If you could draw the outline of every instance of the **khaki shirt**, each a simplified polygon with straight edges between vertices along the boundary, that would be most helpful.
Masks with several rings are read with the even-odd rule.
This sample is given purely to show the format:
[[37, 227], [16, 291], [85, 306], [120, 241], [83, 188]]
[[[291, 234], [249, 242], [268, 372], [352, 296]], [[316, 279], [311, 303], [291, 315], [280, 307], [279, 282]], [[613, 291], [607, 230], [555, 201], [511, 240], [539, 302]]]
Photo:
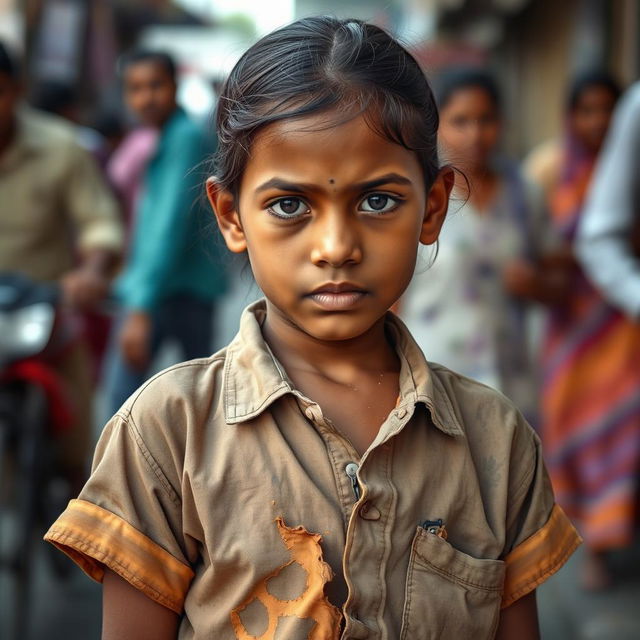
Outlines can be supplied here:
[[229, 346], [212, 357], [180, 364], [157, 375], [130, 399], [106, 427], [96, 451], [92, 477], [45, 536], [74, 559], [91, 577], [101, 581], [105, 564], [151, 598], [182, 615], [179, 638], [226, 639], [445, 638], [492, 638], [499, 621], [500, 610], [534, 589], [562, 566], [581, 540], [554, 500], [536, 436], [511, 403], [497, 392], [436, 365], [429, 365], [402, 323], [390, 313], [387, 322], [401, 362], [399, 401], [362, 458], [327, 419], [318, 405], [296, 390], [262, 338], [260, 326], [266, 313], [263, 301], [244, 311], [239, 334]]
[[18, 127], [14, 141], [0, 156], [0, 271], [20, 271], [37, 280], [54, 281], [74, 265], [77, 251], [84, 251], [98, 248], [119, 251], [123, 244], [123, 231], [117, 204], [104, 182], [92, 157], [76, 143], [72, 127], [61, 120], [26, 108], [18, 112]]

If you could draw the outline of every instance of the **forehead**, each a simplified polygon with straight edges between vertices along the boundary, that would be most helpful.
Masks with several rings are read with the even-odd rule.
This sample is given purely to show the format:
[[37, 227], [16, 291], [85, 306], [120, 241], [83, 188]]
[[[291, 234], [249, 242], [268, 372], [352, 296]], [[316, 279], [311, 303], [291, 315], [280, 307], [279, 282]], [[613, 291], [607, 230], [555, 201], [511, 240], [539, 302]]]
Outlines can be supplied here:
[[162, 63], [154, 59], [147, 59], [129, 63], [124, 71], [124, 82], [126, 83], [161, 79], [172, 80], [170, 73]]
[[461, 109], [479, 109], [497, 111], [497, 106], [493, 98], [487, 89], [478, 85], [465, 85], [454, 89], [447, 100], [441, 108], [442, 113], [449, 111]]
[[376, 172], [397, 171], [423, 176], [416, 153], [384, 137], [373, 128], [364, 115], [357, 115], [344, 121], [339, 115], [322, 113], [300, 118], [294, 118], [277, 122], [266, 127], [257, 134], [251, 146], [249, 158], [245, 170], [245, 176], [250, 178], [257, 174], [284, 172], [299, 175], [307, 181], [328, 181], [332, 179], [338, 184], [362, 178], [363, 174], [369, 175]]
[[615, 99], [614, 95], [610, 88], [602, 85], [595, 84], [593, 85], [589, 85], [580, 91], [576, 101], [576, 109], [585, 106], [590, 106], [594, 103], [607, 103], [605, 104], [613, 103]]

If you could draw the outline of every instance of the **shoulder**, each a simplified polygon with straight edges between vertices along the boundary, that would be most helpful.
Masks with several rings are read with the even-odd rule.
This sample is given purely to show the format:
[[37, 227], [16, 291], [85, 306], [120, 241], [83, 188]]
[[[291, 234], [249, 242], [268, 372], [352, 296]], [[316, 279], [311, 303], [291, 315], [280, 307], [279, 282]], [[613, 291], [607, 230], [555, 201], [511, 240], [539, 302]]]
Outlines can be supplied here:
[[636, 109], [640, 109], [640, 82], [637, 82], [631, 86], [624, 95], [621, 100], [621, 107], [631, 108]]
[[460, 411], [465, 411], [465, 407], [476, 408], [483, 407], [492, 413], [496, 412], [500, 415], [510, 415], [517, 411], [515, 405], [505, 396], [494, 388], [456, 372], [438, 363], [429, 361], [429, 368], [434, 380], [434, 386], [447, 396], [453, 405]]
[[58, 152], [62, 149], [81, 150], [76, 140], [76, 128], [63, 119], [25, 106], [19, 113], [19, 120], [29, 140], [34, 142], [41, 148], [54, 150]]
[[205, 133], [203, 129], [183, 111], [179, 110], [174, 115], [168, 123], [163, 133], [163, 137], [166, 142], [195, 145], [202, 145], [205, 138]]
[[613, 139], [615, 145], [628, 149], [633, 149], [634, 153], [640, 134], [640, 82], [637, 82], [628, 89], [620, 100], [616, 108], [608, 138], [609, 142]]
[[188, 439], [223, 419], [223, 386], [222, 379], [226, 356], [226, 348], [208, 358], [198, 359], [177, 364], [160, 372], [151, 378], [128, 399], [117, 413], [153, 453], [164, 448], [170, 450], [184, 450]]
[[434, 380], [437, 402], [448, 403], [460, 425], [470, 449], [485, 452], [493, 452], [501, 457], [511, 457], [515, 449], [533, 462], [538, 444], [538, 438], [513, 402], [497, 390], [464, 376], [436, 363], [429, 363]]

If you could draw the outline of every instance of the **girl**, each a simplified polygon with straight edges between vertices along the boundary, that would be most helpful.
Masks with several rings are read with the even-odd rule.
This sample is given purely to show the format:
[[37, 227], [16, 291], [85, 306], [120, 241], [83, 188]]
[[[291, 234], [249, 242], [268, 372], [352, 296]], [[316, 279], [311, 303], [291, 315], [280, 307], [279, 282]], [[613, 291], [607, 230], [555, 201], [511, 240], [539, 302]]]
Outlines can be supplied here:
[[605, 560], [607, 551], [629, 546], [633, 540], [638, 485], [637, 476], [640, 460], [640, 405], [638, 394], [640, 383], [640, 326], [610, 305], [588, 281], [574, 259], [571, 250], [594, 167], [620, 90], [608, 73], [588, 72], [575, 79], [570, 91], [567, 106], [567, 135], [549, 197], [551, 222], [563, 239], [565, 247], [565, 285], [561, 303], [550, 308], [543, 355], [542, 434], [554, 487], [561, 503], [581, 525], [587, 547], [582, 572], [582, 585], [588, 588], [603, 588], [611, 581]]
[[429, 358], [502, 391], [530, 418], [536, 414], [537, 397], [532, 364], [528, 349], [529, 313], [521, 302], [520, 291], [511, 287], [525, 277], [536, 277], [534, 266], [551, 242], [542, 228], [543, 204], [541, 194], [496, 152], [502, 127], [498, 87], [492, 77], [481, 69], [450, 69], [441, 78], [439, 96], [440, 120], [439, 137], [445, 156], [463, 170], [457, 177], [451, 206], [453, 210], [439, 238], [438, 258], [431, 269], [424, 268], [429, 256], [429, 248], [421, 252], [415, 277], [402, 301], [401, 316]]
[[98, 445], [91, 480], [45, 536], [104, 584], [104, 639], [244, 638], [492, 638], [537, 638], [535, 587], [560, 567], [580, 541], [552, 497], [535, 435], [508, 401], [487, 388], [438, 366], [431, 368], [405, 328], [387, 309], [399, 298], [412, 276], [418, 243], [435, 243], [446, 212], [453, 171], [439, 166], [436, 148], [437, 112], [428, 83], [414, 59], [382, 29], [356, 21], [318, 17], [301, 20], [262, 39], [241, 58], [225, 84], [216, 120], [220, 144], [207, 192], [230, 251], [247, 252], [255, 277], [266, 298], [245, 310], [238, 335], [228, 347], [208, 359], [179, 364], [147, 382], [110, 421]]

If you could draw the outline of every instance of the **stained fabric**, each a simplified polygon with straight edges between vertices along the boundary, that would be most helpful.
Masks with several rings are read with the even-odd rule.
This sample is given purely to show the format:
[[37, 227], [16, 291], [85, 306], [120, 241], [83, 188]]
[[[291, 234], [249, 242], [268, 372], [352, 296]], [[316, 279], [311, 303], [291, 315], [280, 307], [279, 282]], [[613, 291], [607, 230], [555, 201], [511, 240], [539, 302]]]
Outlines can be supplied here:
[[[255, 637], [273, 640], [296, 638], [493, 638], [503, 603], [517, 600], [558, 569], [580, 540], [554, 500], [537, 437], [512, 404], [497, 392], [437, 365], [429, 365], [401, 321], [389, 313], [386, 328], [401, 362], [399, 400], [362, 457], [327, 418], [319, 405], [296, 389], [261, 337], [266, 305], [262, 300], [244, 312], [238, 337], [225, 349], [209, 358], [176, 365], [149, 380], [105, 427], [98, 445], [89, 482], [46, 535], [99, 581], [99, 565], [106, 565], [159, 602], [182, 602], [179, 640]], [[79, 521], [78, 506], [95, 505], [90, 520]], [[147, 575], [130, 567], [147, 567]]]

